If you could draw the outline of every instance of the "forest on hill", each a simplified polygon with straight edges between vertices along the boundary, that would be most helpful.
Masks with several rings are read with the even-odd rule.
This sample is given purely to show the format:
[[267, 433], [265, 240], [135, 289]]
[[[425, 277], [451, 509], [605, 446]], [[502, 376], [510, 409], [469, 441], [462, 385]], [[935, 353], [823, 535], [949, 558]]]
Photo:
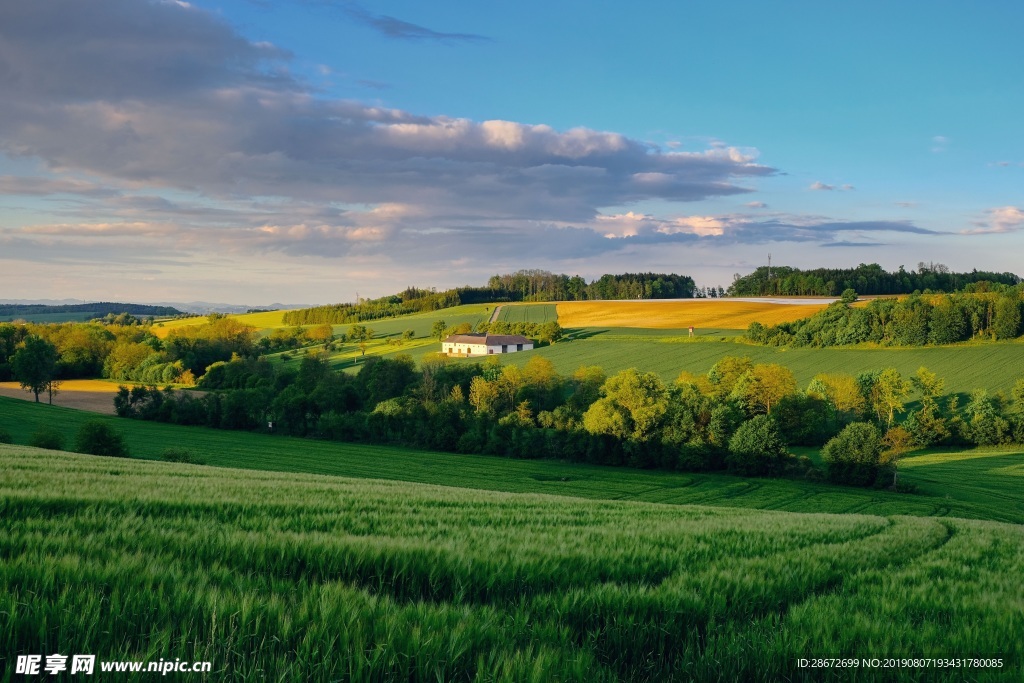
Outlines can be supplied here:
[[852, 289], [861, 295], [907, 294], [917, 291], [925, 292], [987, 291], [992, 284], [1013, 286], [1021, 282], [1021, 278], [1013, 273], [999, 273], [974, 270], [962, 273], [951, 272], [945, 265], [921, 262], [915, 270], [906, 271], [902, 265], [897, 271], [886, 271], [878, 264], [861, 264], [854, 268], [821, 268], [804, 270], [786, 266], [762, 266], [746, 276], [738, 276], [728, 290], [729, 296], [838, 296], [845, 290]]
[[481, 303], [645, 299], [670, 299], [723, 294], [712, 288], [697, 288], [693, 279], [686, 275], [646, 273], [607, 274], [589, 283], [578, 275], [572, 276], [540, 270], [521, 270], [511, 274], [492, 276], [485, 287], [461, 287], [439, 292], [411, 287], [397, 294], [384, 297], [290, 311], [284, 314], [284, 324], [295, 325], [352, 323], [442, 309], [465, 304]]
[[97, 302], [93, 303], [53, 305], [39, 304], [0, 304], [0, 319], [17, 319], [21, 317], [42, 314], [46, 315], [59, 314], [88, 314], [95, 318], [101, 318], [109, 315], [116, 316], [122, 314], [128, 314], [133, 316], [158, 317], [170, 317], [183, 315], [183, 312], [172, 307], [155, 305], [111, 302]]
[[804, 346], [821, 347], [851, 345], [868, 342], [884, 346], [916, 346], [953, 344], [973, 339], [1009, 340], [1019, 337], [1024, 331], [1024, 286], [996, 286], [997, 292], [920, 295], [915, 294], [899, 299], [874, 299], [862, 308], [848, 305], [853, 297], [848, 297], [807, 318], [768, 327], [754, 321], [745, 334], [752, 342], [774, 346]]

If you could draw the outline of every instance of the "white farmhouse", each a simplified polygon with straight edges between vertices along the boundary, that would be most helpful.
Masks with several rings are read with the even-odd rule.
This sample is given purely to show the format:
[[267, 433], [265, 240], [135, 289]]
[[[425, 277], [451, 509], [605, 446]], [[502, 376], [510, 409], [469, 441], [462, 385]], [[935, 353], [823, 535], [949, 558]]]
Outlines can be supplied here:
[[456, 334], [448, 337], [442, 341], [442, 353], [453, 356], [477, 356], [508, 353], [520, 351], [532, 350], [534, 346], [533, 341], [521, 335], [463, 334]]

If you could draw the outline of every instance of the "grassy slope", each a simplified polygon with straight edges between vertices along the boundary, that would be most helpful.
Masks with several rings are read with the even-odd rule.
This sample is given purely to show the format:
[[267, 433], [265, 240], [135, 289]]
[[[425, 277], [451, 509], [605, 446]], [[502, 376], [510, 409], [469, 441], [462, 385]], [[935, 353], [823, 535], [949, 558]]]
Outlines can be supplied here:
[[[998, 342], [937, 348], [885, 349], [809, 348], [783, 349], [739, 343], [724, 337], [699, 337], [692, 341], [677, 334], [658, 334], [654, 331], [602, 329], [584, 331], [585, 338], [565, 341], [533, 351], [549, 358], [560, 373], [568, 374], [583, 365], [599, 365], [609, 374], [631, 367], [654, 372], [670, 383], [684, 370], [703, 375], [723, 356], [747, 356], [757, 363], [780, 363], [792, 369], [801, 388], [817, 373], [838, 372], [856, 374], [862, 371], [894, 367], [907, 377], [923, 365], [945, 379], [947, 391], [965, 393], [977, 388], [1007, 391], [1019, 377], [1024, 376], [1024, 345], [1020, 342]], [[506, 362], [525, 363], [530, 354], [508, 356]]]
[[[82, 456], [0, 445], [0, 649], [7, 653], [93, 652], [102, 659], [188, 659], [214, 662], [214, 680], [506, 680], [510, 681], [791, 680], [810, 675], [795, 668], [798, 657], [1003, 656], [1002, 670], [952, 672], [956, 680], [1019, 680], [1024, 626], [1024, 530], [990, 522], [853, 515], [809, 515], [516, 495], [398, 483], [253, 472]], [[927, 680], [949, 678], [950, 672], [907, 669], [860, 671], [858, 680]], [[829, 672], [814, 671], [811, 679], [828, 679]]]
[[[699, 504], [809, 512], [938, 515], [1024, 523], [1024, 494], [1021, 486], [1024, 473], [1024, 454], [1002, 452], [932, 455], [904, 460], [903, 481], [920, 484], [921, 495], [909, 495], [800, 481], [740, 478], [724, 475], [668, 473], [543, 461], [523, 461], [491, 457], [427, 452], [404, 448], [338, 443], [100, 417], [122, 430], [135, 457], [157, 458], [168, 445], [192, 449], [209, 464], [228, 467], [386, 479], [512, 492], [547, 493], [588, 498], [645, 501], [676, 504]], [[25, 444], [40, 425], [50, 425], [62, 431], [69, 446], [80, 424], [97, 416], [88, 413], [0, 398], [0, 427], [12, 433], [15, 443]]]
[[544, 323], [558, 320], [558, 314], [555, 304], [502, 304], [498, 320], [505, 322], [517, 322]]

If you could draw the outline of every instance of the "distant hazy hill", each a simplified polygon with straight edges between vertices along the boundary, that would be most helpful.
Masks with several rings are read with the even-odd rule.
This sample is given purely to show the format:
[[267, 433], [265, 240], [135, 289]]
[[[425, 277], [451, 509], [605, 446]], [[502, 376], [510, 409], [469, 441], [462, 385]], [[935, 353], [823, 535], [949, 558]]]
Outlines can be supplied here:
[[[159, 301], [145, 304], [117, 303], [101, 305], [118, 307], [115, 313], [128, 312], [139, 316], [130, 307], [168, 308], [178, 311], [174, 313], [165, 313], [151, 315], [177, 315], [181, 312], [197, 314], [220, 313], [245, 313], [251, 310], [275, 310], [308, 308], [313, 304], [290, 304], [276, 303], [255, 305], [249, 304], [234, 304], [200, 301], [183, 302]], [[80, 313], [93, 311], [99, 304], [91, 303], [78, 299], [62, 299], [58, 300], [46, 299], [31, 300], [27, 299], [0, 299], [0, 310], [4, 311], [12, 305], [30, 306], [56, 307], [52, 312], [60, 312], [60, 307], [81, 306]], [[12, 315], [1, 311], [0, 319], [11, 319]], [[68, 309], [63, 312], [71, 312], [76, 309]], [[80, 314], [74, 319], [83, 319]], [[47, 315], [47, 313], [36, 313], [36, 315]]]
[[26, 319], [53, 322], [58, 322], [63, 316], [68, 320], [80, 320], [101, 317], [110, 314], [128, 313], [135, 316], [150, 316], [165, 317], [181, 315], [184, 313], [174, 307], [155, 305], [109, 302], [49, 305], [43, 304], [0, 304], [0, 320]]

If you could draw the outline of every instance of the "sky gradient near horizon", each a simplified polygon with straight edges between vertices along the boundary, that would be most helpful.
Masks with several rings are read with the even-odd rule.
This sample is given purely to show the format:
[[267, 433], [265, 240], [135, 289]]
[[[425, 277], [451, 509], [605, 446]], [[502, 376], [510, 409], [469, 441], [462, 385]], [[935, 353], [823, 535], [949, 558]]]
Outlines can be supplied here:
[[536, 267], [594, 278], [606, 272], [677, 272], [718, 287], [766, 262], [804, 267], [881, 263], [886, 269], [938, 261], [952, 268], [1023, 272], [1018, 256], [1024, 246], [1024, 40], [1024, 6], [1016, 2], [709, 2], [538, 2], [267, 0], [53, 0], [0, 3], [0, 298], [330, 303], [395, 292], [409, 286], [482, 285], [491, 274]]

